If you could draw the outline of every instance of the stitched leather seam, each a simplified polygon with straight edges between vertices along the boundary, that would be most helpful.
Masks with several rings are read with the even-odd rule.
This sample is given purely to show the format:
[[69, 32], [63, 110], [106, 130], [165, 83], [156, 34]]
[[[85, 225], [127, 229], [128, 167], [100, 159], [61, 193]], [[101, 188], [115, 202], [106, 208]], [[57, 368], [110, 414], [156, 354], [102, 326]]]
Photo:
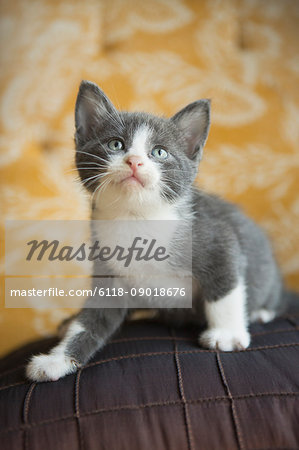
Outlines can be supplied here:
[[[125, 359], [132, 359], [141, 357], [146, 356], [156, 356], [173, 355], [176, 351], [164, 351], [160, 352], [151, 352], [135, 354], [119, 356], [100, 361], [97, 361], [93, 363], [90, 363], [84, 366], [83, 369], [91, 367], [113, 361], [119, 361]], [[248, 348], [243, 350], [223, 352], [226, 354], [235, 353], [235, 354], [239, 353], [243, 353], [252, 351], [267, 350], [282, 348], [294, 346], [294, 347], [299, 346], [299, 343], [290, 343], [286, 344], [280, 344], [269, 346], [264, 346], [253, 348]], [[196, 349], [194, 350], [178, 350], [177, 353], [180, 354], [187, 354], [208, 353], [216, 354], [217, 350], [206, 350]]]
[[[184, 389], [183, 377], [180, 363], [179, 358], [177, 346], [177, 342], [174, 340], [175, 362], [177, 375], [178, 379], [178, 383], [179, 393], [183, 404], [185, 420], [186, 433], [187, 437], [188, 445], [189, 449], [192, 450], [194, 449], [194, 442], [191, 423], [188, 407], [186, 400]], [[172, 334], [175, 339], [175, 332], [172, 328]]]
[[[169, 406], [175, 406], [182, 405], [182, 400], [173, 400], [175, 401], [154, 402], [145, 404], [137, 405], [126, 405], [102, 409], [98, 409], [80, 414], [81, 419], [90, 415], [97, 414], [122, 411], [125, 410], [136, 410], [145, 408]], [[66, 420], [76, 419], [76, 415], [68, 415], [70, 416], [59, 417], [61, 418], [50, 419], [39, 422], [32, 422], [26, 425], [22, 425], [18, 427], [10, 427], [5, 430], [0, 430], [0, 435], [9, 432], [14, 432], [23, 430], [25, 428], [29, 428], [53, 423]], [[239, 400], [256, 397], [272, 396], [275, 397], [295, 397], [299, 396], [299, 391], [297, 392], [268, 393], [252, 394], [248, 394], [233, 396], [233, 400]], [[192, 400], [186, 400], [186, 403], [191, 404], [212, 403], [214, 402], [229, 401], [229, 398], [227, 396], [223, 397], [210, 397]]]
[[77, 423], [78, 434], [79, 440], [80, 449], [84, 450], [84, 445], [82, 432], [80, 422], [80, 400], [79, 396], [80, 390], [80, 383], [82, 370], [80, 367], [77, 372], [75, 380], [74, 393], [74, 397], [75, 415]]
[[[160, 336], [147, 336], [143, 337], [134, 338], [136, 337], [128, 338], [124, 338], [116, 339], [111, 341], [106, 344], [107, 345], [129, 342], [134, 342], [150, 340], [163, 340], [170, 341], [173, 339], [172, 337], [164, 336], [158, 337]], [[277, 330], [260, 332], [255, 333], [251, 333], [252, 337], [265, 335], [269, 335], [279, 333], [285, 333], [290, 332], [299, 331], [299, 326], [292, 328], [281, 329]], [[26, 367], [26, 363], [15, 368], [0, 373], [0, 378], [5, 376], [8, 374], [16, 372]], [[175, 337], [174, 339], [176, 340], [190, 342], [197, 342], [196, 338], [179, 337]], [[215, 352], [210, 350], [202, 350], [205, 352]], [[291, 345], [299, 345], [299, 343], [291, 343]], [[245, 349], [245, 351], [251, 350], [255, 350], [255, 348], [250, 349]], [[277, 344], [280, 345], [289, 345], [287, 344]]]
[[[32, 397], [32, 394], [36, 386], [36, 383], [32, 383], [29, 387], [29, 388], [25, 396], [24, 402], [23, 413], [23, 417], [24, 425], [27, 425], [28, 423], [30, 402]], [[26, 450], [29, 448], [28, 435], [27, 428], [25, 428], [24, 431], [24, 450]]]
[[[175, 351], [166, 351], [162, 352], [152, 352], [136, 354], [127, 355], [116, 357], [110, 358], [105, 360], [99, 361], [85, 365], [81, 370], [91, 367], [107, 363], [114, 361], [120, 361], [126, 359], [132, 359], [149, 356], [154, 356], [173, 355]], [[257, 347], [253, 348], [248, 348], [243, 350], [223, 352], [224, 354], [239, 353], [243, 353], [255, 351], [268, 350], [284, 348], [291, 347], [298, 347], [299, 343], [288, 343], [286, 344], [278, 344], [274, 345]], [[205, 350], [198, 349], [194, 350], [178, 350], [178, 354], [186, 354], [209, 353], [216, 353], [216, 350]], [[29, 384], [25, 381], [8, 385], [0, 387], [0, 391], [7, 389], [11, 387]]]
[[242, 450], [245, 448], [244, 443], [243, 437], [241, 431], [240, 424], [235, 405], [233, 396], [232, 395], [229, 386], [225, 373], [224, 368], [222, 364], [220, 354], [218, 350], [216, 357], [217, 362], [217, 366], [219, 370], [221, 378], [229, 399], [230, 399], [232, 414], [234, 425], [235, 431], [236, 431], [238, 447]]

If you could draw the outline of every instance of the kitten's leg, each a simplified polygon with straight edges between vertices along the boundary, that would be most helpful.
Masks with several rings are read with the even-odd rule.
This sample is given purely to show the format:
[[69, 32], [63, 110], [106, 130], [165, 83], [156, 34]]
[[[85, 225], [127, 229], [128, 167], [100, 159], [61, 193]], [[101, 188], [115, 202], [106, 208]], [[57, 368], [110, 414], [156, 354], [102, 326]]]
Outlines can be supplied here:
[[74, 321], [77, 316], [77, 314], [75, 314], [73, 315], [68, 317], [61, 322], [58, 326], [57, 330], [57, 334], [60, 339], [64, 338], [64, 337], [66, 333], [69, 328], [70, 324]]
[[230, 351], [236, 349], [240, 349], [248, 347], [250, 340], [250, 335], [247, 330], [246, 299], [245, 285], [240, 280], [236, 287], [223, 297], [215, 301], [209, 302], [205, 301], [205, 311], [208, 329], [201, 334], [199, 341], [202, 346], [212, 349], [218, 349], [224, 351]]
[[124, 320], [126, 313], [126, 309], [100, 309], [91, 308], [87, 309], [83, 309], [70, 324], [68, 329], [60, 343], [47, 354], [33, 356], [26, 369], [26, 373], [28, 378], [34, 381], [55, 381], [64, 376], [74, 372], [91, 358], [96, 351], [103, 347], [111, 336]]
[[75, 371], [79, 365], [76, 361], [69, 356], [66, 352], [67, 345], [78, 335], [84, 333], [84, 329], [80, 322], [73, 321], [70, 325], [61, 342], [47, 354], [41, 354], [32, 357], [26, 368], [26, 374], [28, 378], [34, 381], [55, 381], [61, 377]]

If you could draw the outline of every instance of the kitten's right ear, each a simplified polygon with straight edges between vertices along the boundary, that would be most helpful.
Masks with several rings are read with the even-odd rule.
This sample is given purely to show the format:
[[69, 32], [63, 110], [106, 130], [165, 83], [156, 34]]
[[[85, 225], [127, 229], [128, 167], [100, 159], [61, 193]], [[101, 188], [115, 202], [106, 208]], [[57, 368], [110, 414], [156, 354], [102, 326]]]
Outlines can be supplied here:
[[179, 128], [184, 133], [188, 148], [187, 150], [187, 154], [190, 159], [199, 161], [202, 156], [203, 148], [207, 139], [210, 126], [210, 99], [201, 99], [188, 105], [173, 116], [171, 119]]
[[85, 139], [91, 134], [95, 126], [106, 116], [110, 114], [116, 115], [118, 113], [112, 103], [100, 88], [94, 83], [85, 80], [81, 82], [76, 102], [75, 111], [75, 116], [76, 136]]

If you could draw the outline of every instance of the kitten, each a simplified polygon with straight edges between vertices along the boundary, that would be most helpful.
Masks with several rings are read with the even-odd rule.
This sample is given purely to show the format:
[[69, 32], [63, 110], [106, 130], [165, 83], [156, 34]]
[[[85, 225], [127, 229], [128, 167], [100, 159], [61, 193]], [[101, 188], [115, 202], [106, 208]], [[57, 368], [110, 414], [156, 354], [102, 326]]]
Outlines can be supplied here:
[[[168, 321], [206, 323], [206, 329], [199, 337], [199, 344], [207, 348], [225, 351], [247, 348], [250, 342], [248, 327], [250, 321], [269, 321], [282, 311], [282, 281], [267, 238], [258, 226], [245, 216], [238, 208], [215, 196], [201, 191], [193, 186], [210, 126], [210, 100], [199, 100], [190, 104], [169, 119], [144, 113], [119, 112], [98, 86], [83, 80], [78, 94], [75, 113], [76, 131], [76, 163], [82, 181], [93, 196], [92, 219], [97, 220], [183, 220], [192, 225], [192, 271], [195, 289], [192, 309], [158, 310], [160, 317]], [[27, 367], [27, 376], [34, 381], [56, 380], [84, 365], [97, 350], [101, 349], [126, 318], [127, 312], [126, 308], [96, 309], [84, 308], [69, 322], [63, 340], [48, 354], [34, 356]]]

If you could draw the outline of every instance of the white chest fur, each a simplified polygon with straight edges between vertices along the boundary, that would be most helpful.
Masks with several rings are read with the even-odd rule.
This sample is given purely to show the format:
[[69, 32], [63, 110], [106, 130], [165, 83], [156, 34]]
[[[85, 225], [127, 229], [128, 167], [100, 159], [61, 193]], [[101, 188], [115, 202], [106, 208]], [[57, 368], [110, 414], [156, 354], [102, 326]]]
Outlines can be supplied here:
[[[138, 246], [144, 247], [144, 253], [151, 245], [153, 254], [159, 246], [165, 248], [167, 253], [170, 248], [173, 236], [178, 226], [178, 215], [174, 209], [164, 207], [164, 209], [147, 210], [147, 215], [143, 209], [142, 214], [137, 215], [135, 210], [133, 214], [124, 210], [119, 210], [117, 217], [108, 210], [100, 210], [96, 208], [93, 212], [93, 230], [94, 238], [100, 242], [100, 245], [114, 249], [119, 246], [127, 249], [133, 244], [134, 240], [138, 239]], [[142, 262], [133, 259], [130, 263], [130, 267], [124, 268], [124, 263], [114, 259], [108, 262], [112, 271], [122, 275], [129, 275], [142, 274], [144, 271]], [[146, 263], [146, 272], [150, 271], [153, 273], [163, 268], [160, 262], [158, 266], [154, 258], [152, 264]]]

